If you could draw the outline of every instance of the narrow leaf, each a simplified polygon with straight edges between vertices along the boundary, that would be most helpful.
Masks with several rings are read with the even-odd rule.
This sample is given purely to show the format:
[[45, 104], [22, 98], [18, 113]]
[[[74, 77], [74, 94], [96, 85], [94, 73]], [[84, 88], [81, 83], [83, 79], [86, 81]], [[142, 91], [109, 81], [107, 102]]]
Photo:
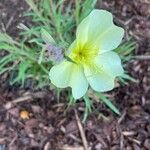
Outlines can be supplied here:
[[43, 40], [46, 44], [50, 44], [51, 42], [51, 44], [55, 44], [55, 41], [52, 37], [46, 30], [42, 28], [41, 31], [41, 36]]
[[114, 112], [119, 115], [120, 115], [120, 112], [112, 103], [104, 94], [99, 93], [97, 94], [100, 99], [100, 101], [101, 99], [103, 103], [104, 102], [107, 106], [108, 107]]

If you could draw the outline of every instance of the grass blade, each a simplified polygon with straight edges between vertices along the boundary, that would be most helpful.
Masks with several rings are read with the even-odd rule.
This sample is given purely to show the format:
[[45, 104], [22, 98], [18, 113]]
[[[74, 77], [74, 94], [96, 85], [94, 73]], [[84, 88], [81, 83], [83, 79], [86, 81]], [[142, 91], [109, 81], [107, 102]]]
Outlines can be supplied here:
[[116, 108], [117, 107], [112, 104], [112, 102], [103, 94], [99, 93], [97, 94], [101, 101], [106, 104], [107, 108], [108, 107], [114, 112], [119, 115], [121, 114], [120, 111]]

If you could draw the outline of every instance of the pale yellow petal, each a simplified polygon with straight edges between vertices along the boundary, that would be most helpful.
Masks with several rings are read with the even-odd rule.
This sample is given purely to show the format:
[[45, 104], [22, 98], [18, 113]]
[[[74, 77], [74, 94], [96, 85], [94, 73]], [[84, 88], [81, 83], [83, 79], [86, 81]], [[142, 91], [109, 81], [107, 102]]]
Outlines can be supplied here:
[[60, 64], [56, 65], [52, 67], [49, 74], [51, 82], [57, 87], [62, 88], [71, 87], [72, 89], [72, 93], [74, 98], [77, 99], [81, 98], [86, 92], [88, 88], [88, 83], [86, 77], [85, 78], [83, 67], [73, 63], [66, 61], [65, 61]]

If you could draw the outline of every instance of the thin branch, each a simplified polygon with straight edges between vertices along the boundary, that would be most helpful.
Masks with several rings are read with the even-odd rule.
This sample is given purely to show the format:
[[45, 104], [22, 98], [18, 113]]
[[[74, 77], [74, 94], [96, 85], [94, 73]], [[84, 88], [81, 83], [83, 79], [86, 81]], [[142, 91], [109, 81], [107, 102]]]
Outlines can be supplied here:
[[77, 123], [80, 133], [82, 139], [83, 145], [85, 150], [89, 150], [88, 145], [88, 143], [86, 139], [85, 133], [80, 120], [78, 116], [78, 114], [76, 110], [74, 109], [76, 119]]
[[41, 99], [45, 97], [46, 93], [44, 92], [38, 92], [34, 93], [30, 93], [28, 94], [13, 100], [8, 102], [4, 105], [4, 108], [8, 110], [9, 109], [13, 107], [15, 106], [13, 105], [15, 105], [22, 102], [28, 101], [32, 101], [38, 98], [39, 98]]
[[32, 100], [32, 97], [30, 96], [23, 96], [25, 97], [21, 97], [13, 100], [12, 103], [15, 104], [26, 101]]
[[136, 55], [138, 56], [134, 56], [133, 58], [141, 60], [150, 60], [150, 55]]

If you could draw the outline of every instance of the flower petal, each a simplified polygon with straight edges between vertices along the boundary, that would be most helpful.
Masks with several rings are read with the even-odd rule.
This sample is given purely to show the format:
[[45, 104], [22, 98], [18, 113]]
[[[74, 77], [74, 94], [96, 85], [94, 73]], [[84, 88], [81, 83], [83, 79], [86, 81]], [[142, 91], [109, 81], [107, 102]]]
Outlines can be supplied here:
[[86, 92], [88, 88], [88, 83], [84, 74], [83, 68], [80, 66], [70, 62], [65, 61], [60, 64], [56, 65], [55, 66], [51, 68], [49, 75], [52, 83], [56, 86], [60, 88], [65, 88], [70, 86], [72, 89], [72, 93], [74, 98], [77, 99], [81, 98]]
[[70, 85], [72, 88], [72, 93], [74, 98], [77, 99], [78, 99], [85, 95], [86, 92], [88, 88], [88, 82], [85, 76], [84, 72], [83, 67], [78, 65], [74, 65], [74, 69], [73, 69], [70, 81]]
[[90, 85], [95, 91], [103, 92], [111, 90], [114, 88], [114, 83], [115, 77], [121, 75], [123, 73], [123, 69], [121, 65], [121, 61], [118, 55], [114, 52], [108, 52], [97, 56], [94, 61], [96, 68], [93, 67], [93, 68], [86, 66], [85, 65], [84, 71], [85, 69], [85, 74]]
[[117, 53], [116, 53], [112, 51], [108, 52], [101, 54], [96, 57], [94, 61], [97, 66], [101, 66], [103, 70], [109, 74], [110, 75], [114, 77], [122, 75], [124, 71], [121, 64], [121, 60]]
[[99, 49], [101, 53], [115, 49], [120, 43], [122, 39], [124, 34], [124, 30], [122, 28], [118, 27], [113, 24], [113, 18], [111, 13], [107, 11], [103, 10], [98, 10], [96, 9], [92, 11], [89, 16], [88, 16], [82, 21], [78, 27], [76, 35], [77, 39], [77, 44], [80, 45], [87, 45], [92, 49]]
[[118, 27], [114, 25], [113, 25], [110, 27], [98, 37], [97, 38], [95, 41], [96, 42], [92, 42], [97, 46], [99, 46], [99, 53], [102, 53], [107, 52], [111, 50], [113, 50], [118, 47], [122, 40], [124, 33], [124, 29], [120, 27]]
[[80, 47], [81, 49], [85, 44], [86, 42], [87, 44], [88, 39], [88, 35], [90, 20], [90, 16], [89, 16], [85, 18], [84, 18], [80, 24], [79, 25], [76, 32], [76, 44], [78, 45], [75, 45], [79, 47], [78, 48]]
[[108, 75], [106, 72], [102, 71], [102, 70], [96, 73], [95, 71], [96, 70], [86, 66], [84, 70], [85, 72], [85, 74], [89, 83], [93, 90], [100, 92], [103, 92], [111, 90], [114, 88], [114, 79], [113, 77]]

